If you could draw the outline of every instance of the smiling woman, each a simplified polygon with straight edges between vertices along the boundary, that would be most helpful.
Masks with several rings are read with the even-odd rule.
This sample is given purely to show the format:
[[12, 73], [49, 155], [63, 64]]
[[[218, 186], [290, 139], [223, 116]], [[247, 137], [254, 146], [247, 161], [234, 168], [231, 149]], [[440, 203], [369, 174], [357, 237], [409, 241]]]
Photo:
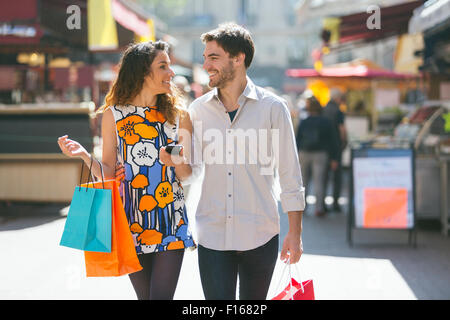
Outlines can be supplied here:
[[[180, 154], [181, 161], [175, 161], [165, 150], [166, 146], [180, 144], [189, 152], [190, 144], [182, 133], [187, 131], [189, 137], [192, 132], [189, 115], [180, 104], [177, 92], [171, 81], [175, 74], [170, 67], [170, 60], [168, 54], [168, 45], [163, 41], [132, 44], [124, 53], [121, 60], [118, 76], [105, 99], [105, 103], [99, 110], [102, 114], [102, 137], [103, 143], [102, 162], [106, 178], [121, 180], [121, 194], [131, 233], [133, 237], [136, 251], [143, 270], [129, 275], [138, 299], [172, 299], [174, 294], [183, 258], [185, 248], [195, 247], [189, 228], [181, 181], [192, 173], [191, 168]], [[82, 158], [88, 166], [91, 162], [91, 157], [79, 143], [64, 136], [58, 140], [62, 151], [69, 156]], [[100, 167], [93, 161], [92, 171], [97, 177], [100, 173]], [[157, 270], [164, 270], [163, 275]], [[178, 194], [174, 198], [174, 191]]]
[[[162, 41], [148, 42], [130, 45], [124, 53], [120, 62], [120, 68], [118, 76], [105, 99], [105, 104], [97, 111], [101, 113], [105, 112], [110, 105], [122, 105], [131, 104], [135, 106], [151, 106], [158, 105], [158, 109], [169, 122], [173, 123], [179, 112], [175, 107], [178, 102], [180, 94], [176, 87], [171, 84], [171, 79], [175, 75], [170, 67], [170, 60], [168, 54], [168, 44]], [[143, 93], [151, 91], [154, 101], [148, 101]], [[143, 88], [147, 89], [143, 92]]]

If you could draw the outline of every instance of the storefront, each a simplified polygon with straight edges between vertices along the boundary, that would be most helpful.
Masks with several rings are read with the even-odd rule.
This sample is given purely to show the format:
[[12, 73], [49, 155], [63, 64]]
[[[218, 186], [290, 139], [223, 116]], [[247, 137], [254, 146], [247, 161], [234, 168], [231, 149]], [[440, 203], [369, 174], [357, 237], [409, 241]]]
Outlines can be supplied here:
[[[289, 77], [306, 79], [306, 88], [312, 91], [324, 107], [329, 101], [331, 88], [338, 88], [345, 96], [345, 105], [341, 106], [348, 120], [350, 138], [360, 139], [370, 135], [392, 133], [395, 126], [401, 119], [402, 115], [407, 113], [410, 106], [408, 102], [409, 96], [422, 84], [419, 76], [411, 74], [403, 74], [384, 69], [367, 60], [359, 59], [354, 61], [324, 67], [319, 71], [312, 69], [288, 69], [285, 74]], [[364, 127], [362, 131], [352, 126], [353, 121], [359, 122], [358, 128]]]
[[[117, 74], [117, 66], [122, 50], [131, 42], [165, 37], [164, 25], [130, 0], [15, 0], [17, 1], [0, 1], [0, 201], [36, 201], [67, 202], [71, 199], [74, 187], [79, 181], [81, 161], [67, 158], [61, 154], [57, 144], [57, 137], [67, 134], [83, 143], [89, 151], [100, 157], [97, 138], [100, 134], [100, 117], [95, 117], [95, 110], [103, 103], [104, 98]], [[97, 35], [106, 30], [112, 43], [107, 44]], [[102, 21], [109, 21], [108, 30]]]
[[[448, 163], [450, 151], [450, 127], [446, 123], [445, 116], [450, 110], [450, 101], [434, 100], [428, 100], [417, 103], [417, 92], [423, 92], [429, 87], [426, 81], [420, 76], [408, 74], [402, 74], [382, 69], [372, 65], [368, 62], [362, 63], [362, 61], [325, 67], [319, 72], [312, 69], [295, 69], [287, 70], [287, 76], [306, 78], [307, 88], [313, 91], [324, 106], [329, 101], [329, 88], [339, 88], [346, 96], [346, 104], [343, 109], [346, 113], [346, 124], [350, 143], [343, 155], [343, 165], [350, 166], [350, 150], [368, 147], [378, 149], [407, 148], [414, 149], [415, 161], [414, 175], [416, 216], [418, 220], [430, 222], [434, 224], [440, 223], [443, 229], [448, 229], [448, 219], [444, 212], [448, 212], [448, 186], [450, 182], [448, 175]], [[415, 96], [414, 103], [407, 103], [411, 95]]]
[[450, 0], [425, 1], [423, 6], [416, 9], [409, 23], [409, 35], [419, 35], [423, 36], [423, 49], [415, 53], [422, 57], [423, 63], [419, 68], [427, 81], [427, 94], [429, 99], [419, 111], [415, 118], [411, 118], [410, 124], [406, 124], [401, 128], [404, 133], [409, 132], [416, 126], [418, 130], [417, 135], [413, 135], [419, 158], [424, 163], [422, 175], [423, 186], [419, 192], [423, 195], [423, 204], [427, 208], [423, 210], [428, 216], [440, 221], [442, 233], [448, 236], [450, 212], [448, 189], [450, 182], [449, 168], [450, 164]]

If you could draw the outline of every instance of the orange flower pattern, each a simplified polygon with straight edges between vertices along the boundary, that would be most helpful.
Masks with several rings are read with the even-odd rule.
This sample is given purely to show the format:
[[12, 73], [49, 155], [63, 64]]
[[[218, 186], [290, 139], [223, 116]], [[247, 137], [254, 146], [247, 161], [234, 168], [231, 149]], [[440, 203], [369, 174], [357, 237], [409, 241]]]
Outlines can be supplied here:
[[118, 160], [125, 166], [125, 178], [122, 182], [120, 189], [131, 232], [135, 243], [136, 251], [139, 254], [195, 247], [188, 225], [183, 190], [181, 184], [177, 178], [173, 167], [167, 167], [159, 161], [159, 150], [161, 146], [172, 145], [178, 143], [178, 120], [176, 125], [168, 123], [162, 113], [155, 107], [137, 107], [128, 105], [110, 107], [114, 115], [117, 132], [117, 148]]
[[117, 122], [117, 129], [119, 137], [123, 138], [126, 144], [129, 145], [133, 145], [140, 140], [140, 136], [139, 135], [135, 133], [134, 128], [135, 125], [144, 121], [144, 118], [140, 116], [136, 115], [131, 115]]

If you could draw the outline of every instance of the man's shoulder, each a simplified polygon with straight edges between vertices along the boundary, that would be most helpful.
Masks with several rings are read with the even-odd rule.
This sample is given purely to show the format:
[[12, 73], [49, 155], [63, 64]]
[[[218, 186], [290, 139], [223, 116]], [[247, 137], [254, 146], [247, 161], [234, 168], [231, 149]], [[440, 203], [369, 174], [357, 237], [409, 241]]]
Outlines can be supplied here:
[[203, 105], [210, 100], [214, 95], [214, 90], [210, 90], [210, 91], [197, 98], [191, 102], [189, 109], [194, 108], [198, 108], [198, 107]]
[[255, 86], [256, 93], [258, 97], [258, 104], [267, 108], [271, 111], [269, 112], [274, 112], [276, 113], [281, 112], [285, 109], [288, 110], [287, 103], [285, 99], [281, 97], [271, 90], [263, 87]]
[[269, 89], [258, 86], [255, 85], [256, 90], [259, 100], [260, 100], [264, 102], [273, 103], [285, 104], [286, 100], [281, 97], [271, 90]]
[[205, 108], [213, 97], [214, 94], [212, 90], [197, 98], [189, 104], [188, 111], [190, 115], [192, 120], [201, 116], [202, 114], [201, 110], [204, 110]]

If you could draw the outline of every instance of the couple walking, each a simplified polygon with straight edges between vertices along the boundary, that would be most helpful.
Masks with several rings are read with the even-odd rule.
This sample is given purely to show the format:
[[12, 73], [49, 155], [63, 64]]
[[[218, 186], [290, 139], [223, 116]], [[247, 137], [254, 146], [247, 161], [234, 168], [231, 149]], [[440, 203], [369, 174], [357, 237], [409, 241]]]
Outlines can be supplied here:
[[[237, 280], [239, 274], [239, 299], [266, 299], [267, 294], [278, 254], [279, 220], [277, 203], [274, 191], [274, 174], [278, 173], [281, 189], [280, 197], [283, 210], [289, 217], [289, 230], [283, 242], [280, 258], [287, 263], [297, 263], [302, 253], [302, 213], [305, 206], [304, 193], [293, 128], [286, 103], [275, 95], [253, 84], [246, 72], [252, 62], [254, 46], [250, 33], [242, 27], [228, 22], [201, 36], [204, 45], [204, 69], [209, 73], [209, 86], [213, 89], [184, 108], [171, 81], [174, 74], [170, 67], [167, 44], [161, 41], [133, 44], [122, 55], [118, 76], [99, 111], [102, 112], [103, 170], [106, 178], [122, 180], [122, 194], [125, 210], [142, 270], [128, 275], [139, 299], [173, 299], [181, 267], [185, 249], [198, 247], [198, 262], [205, 299], [235, 299]], [[200, 198], [194, 221], [198, 236], [195, 243], [189, 229], [184, 200], [183, 185], [195, 180], [204, 171]], [[251, 137], [253, 131], [267, 134], [260, 145], [270, 156], [270, 165], [254, 159], [250, 153], [254, 146], [230, 143], [236, 137], [235, 132], [246, 132]], [[88, 166], [93, 159], [82, 145], [66, 136], [57, 139], [62, 152], [70, 157], [80, 157]], [[165, 148], [176, 144], [184, 147], [179, 155], [171, 155]], [[100, 165], [94, 161], [91, 169], [95, 176], [101, 177]], [[243, 154], [249, 157], [244, 163], [232, 159]], [[220, 142], [219, 136], [228, 138]]]

